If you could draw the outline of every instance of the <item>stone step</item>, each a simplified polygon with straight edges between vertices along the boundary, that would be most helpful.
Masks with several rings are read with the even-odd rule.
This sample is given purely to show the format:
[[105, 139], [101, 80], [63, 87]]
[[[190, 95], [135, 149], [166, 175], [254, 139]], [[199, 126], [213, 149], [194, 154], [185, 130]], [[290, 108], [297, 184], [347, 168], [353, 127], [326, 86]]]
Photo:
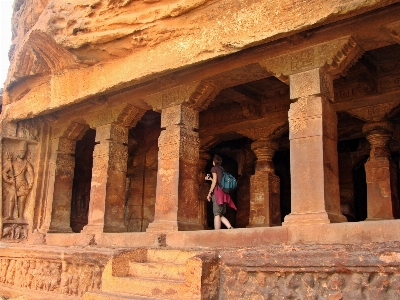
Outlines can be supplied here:
[[83, 300], [162, 300], [162, 298], [147, 297], [141, 296], [135, 296], [131, 294], [118, 293], [98, 292], [88, 292], [84, 294], [84, 296], [80, 299]]
[[147, 252], [147, 262], [167, 263], [171, 263], [184, 265], [188, 259], [198, 254], [200, 252], [192, 251], [187, 251], [172, 249], [148, 249]]
[[135, 277], [146, 278], [162, 279], [169, 280], [174, 280], [182, 282], [185, 280], [185, 273], [186, 267], [185, 265], [169, 263], [152, 263], [150, 262], [140, 263], [129, 261], [129, 276]]
[[155, 279], [149, 279], [129, 277], [114, 277], [110, 278], [102, 282], [102, 290], [106, 292], [113, 293], [123, 293], [137, 296], [155, 298], [159, 297], [163, 299], [184, 299], [183, 295], [187, 293], [187, 289], [184, 282], [161, 279], [153, 280]]

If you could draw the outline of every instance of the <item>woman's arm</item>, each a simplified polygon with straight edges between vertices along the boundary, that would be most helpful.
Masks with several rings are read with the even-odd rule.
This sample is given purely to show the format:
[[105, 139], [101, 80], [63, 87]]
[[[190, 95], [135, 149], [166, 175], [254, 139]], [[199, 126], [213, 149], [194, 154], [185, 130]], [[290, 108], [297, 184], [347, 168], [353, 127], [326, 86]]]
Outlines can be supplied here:
[[211, 196], [213, 191], [216, 186], [217, 182], [217, 175], [216, 173], [212, 173], [212, 182], [207, 198], [208, 201], [211, 201], [212, 196]]

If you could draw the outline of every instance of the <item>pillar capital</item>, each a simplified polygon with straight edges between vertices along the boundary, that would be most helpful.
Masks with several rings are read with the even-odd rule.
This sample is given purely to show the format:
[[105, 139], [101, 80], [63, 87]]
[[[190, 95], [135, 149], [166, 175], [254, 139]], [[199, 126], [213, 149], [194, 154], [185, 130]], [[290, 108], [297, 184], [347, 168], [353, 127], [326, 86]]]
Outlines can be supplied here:
[[273, 163], [273, 157], [278, 149], [279, 149], [279, 146], [277, 142], [270, 140], [257, 140], [252, 143], [251, 148], [255, 154], [257, 158], [256, 171], [275, 173], [275, 169]]
[[155, 111], [161, 111], [169, 107], [183, 104], [191, 107], [198, 111], [206, 109], [210, 103], [221, 90], [212, 80], [199, 80], [172, 87], [161, 92], [155, 93], [146, 97], [145, 100]]
[[309, 47], [298, 49], [288, 49], [288, 53], [261, 61], [260, 64], [276, 77], [285, 83], [289, 83], [289, 76], [315, 69], [322, 69], [327, 75], [336, 75], [345, 73], [350, 66], [362, 56], [363, 51], [354, 40], [351, 36], [344, 37], [322, 43]]
[[294, 74], [289, 76], [290, 80], [290, 98], [295, 101], [300, 98], [312, 96], [313, 95], [318, 96], [322, 96], [329, 100], [329, 101], [333, 102], [334, 98], [333, 85], [333, 77], [327, 73], [321, 68], [317, 68], [309, 70], [303, 72]]
[[366, 136], [366, 140], [367, 139], [371, 146], [370, 158], [385, 157], [390, 157], [390, 153], [389, 144], [391, 138], [395, 130], [395, 126], [392, 122], [386, 121], [375, 121], [367, 123], [363, 126], [363, 132]]

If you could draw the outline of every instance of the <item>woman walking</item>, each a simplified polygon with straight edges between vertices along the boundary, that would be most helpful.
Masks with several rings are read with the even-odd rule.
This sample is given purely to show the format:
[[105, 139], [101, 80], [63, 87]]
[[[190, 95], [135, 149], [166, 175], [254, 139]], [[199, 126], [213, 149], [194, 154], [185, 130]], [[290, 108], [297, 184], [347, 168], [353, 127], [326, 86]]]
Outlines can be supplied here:
[[207, 199], [210, 203], [211, 199], [213, 204], [214, 224], [215, 231], [221, 228], [221, 222], [229, 229], [233, 229], [228, 219], [224, 215], [226, 212], [226, 205], [236, 210], [237, 209], [229, 194], [224, 193], [220, 186], [220, 183], [224, 169], [221, 165], [222, 163], [222, 159], [219, 155], [214, 155], [213, 160], [213, 166], [211, 169], [212, 178], [209, 173], [204, 179], [212, 181], [211, 187], [207, 196]]

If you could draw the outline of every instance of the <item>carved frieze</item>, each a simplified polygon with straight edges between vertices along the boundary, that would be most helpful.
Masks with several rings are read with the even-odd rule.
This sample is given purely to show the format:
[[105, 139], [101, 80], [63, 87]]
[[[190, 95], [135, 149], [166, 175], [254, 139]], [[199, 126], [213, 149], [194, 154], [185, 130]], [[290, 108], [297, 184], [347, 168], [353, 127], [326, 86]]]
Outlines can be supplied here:
[[383, 119], [385, 116], [387, 114], [393, 109], [400, 104], [400, 101], [393, 101], [391, 102], [383, 103], [364, 107], [360, 108], [353, 109], [346, 111], [350, 114], [364, 121], [377, 121]]
[[171, 88], [158, 93], [153, 94], [145, 98], [145, 100], [149, 105], [153, 107], [153, 110], [160, 111], [165, 108], [181, 104], [185, 102], [188, 102], [192, 94], [194, 93], [200, 82], [196, 81], [186, 84]]
[[26, 290], [51, 292], [55, 294], [69, 296], [80, 296], [89, 291], [98, 291], [101, 287], [101, 281], [102, 267], [92, 264], [78, 264], [55, 260], [18, 258], [3, 258], [0, 259], [0, 282], [6, 286]]
[[360, 78], [356, 81], [351, 83], [343, 81], [344, 82], [340, 81], [337, 85], [335, 81], [334, 89], [334, 93], [335, 103], [340, 102], [364, 96], [368, 96], [377, 92], [377, 84], [374, 79], [365, 77], [364, 78]]
[[28, 238], [28, 224], [23, 222], [3, 222], [2, 239], [5, 240], [3, 239], [10, 241], [18, 241], [23, 240]]
[[400, 74], [394, 74], [396, 75], [389, 76], [382, 78], [379, 79], [378, 84], [379, 91], [382, 93], [383, 92], [388, 92], [400, 89]]
[[38, 120], [33, 119], [30, 119], [19, 122], [17, 126], [17, 137], [20, 138], [28, 140], [32, 140], [39, 141], [40, 128], [40, 124]]
[[352, 37], [348, 36], [339, 39], [323, 43], [304, 49], [295, 51], [269, 59], [263, 60], [260, 64], [282, 81], [289, 84], [289, 80], [288, 76], [294, 74], [322, 67], [327, 74], [332, 75], [343, 73], [349, 65], [358, 59], [362, 55], [363, 51], [357, 44]]
[[169, 107], [162, 110], [161, 119], [161, 127], [166, 128], [172, 125], [181, 125], [188, 128], [193, 129], [198, 129], [199, 123], [199, 115], [197, 111], [191, 108], [184, 105], [174, 105], [176, 106]]

